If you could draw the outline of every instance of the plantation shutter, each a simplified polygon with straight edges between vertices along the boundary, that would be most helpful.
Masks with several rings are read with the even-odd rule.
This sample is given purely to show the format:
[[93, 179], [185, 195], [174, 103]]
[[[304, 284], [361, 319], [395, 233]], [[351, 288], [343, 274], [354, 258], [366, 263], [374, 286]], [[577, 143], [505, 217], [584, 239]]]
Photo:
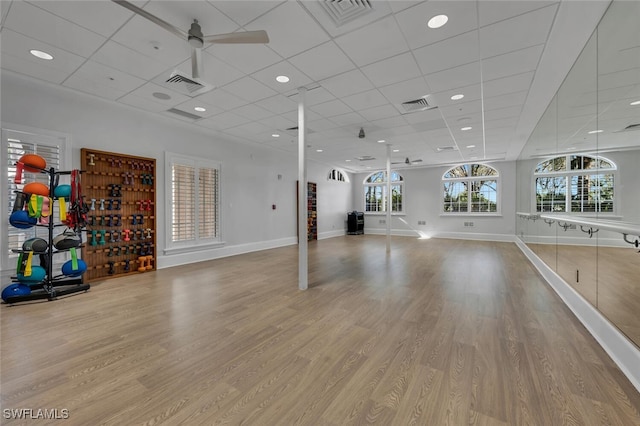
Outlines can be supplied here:
[[195, 167], [187, 165], [177, 164], [172, 164], [172, 241], [176, 242], [188, 240], [194, 240], [196, 236], [196, 220], [195, 216], [196, 208]]

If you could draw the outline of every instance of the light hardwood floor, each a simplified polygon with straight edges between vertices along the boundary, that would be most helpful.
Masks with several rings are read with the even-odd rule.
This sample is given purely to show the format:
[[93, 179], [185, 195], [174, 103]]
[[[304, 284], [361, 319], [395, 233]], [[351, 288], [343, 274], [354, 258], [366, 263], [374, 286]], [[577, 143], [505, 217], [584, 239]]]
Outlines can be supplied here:
[[[297, 246], [275, 249], [95, 283], [89, 292], [54, 301], [1, 307], [1, 408], [68, 409], [69, 419], [50, 422], [57, 425], [216, 425], [220, 424], [275, 425], [343, 425], [356, 424], [411, 425], [640, 425], [640, 395], [596, 342], [544, 282], [514, 244], [437, 239], [393, 238], [391, 256], [385, 254], [385, 237], [363, 235], [339, 237], [310, 244], [310, 290], [297, 291]], [[23, 424], [2, 419], [2, 424]], [[48, 424], [42, 420], [25, 424]]]

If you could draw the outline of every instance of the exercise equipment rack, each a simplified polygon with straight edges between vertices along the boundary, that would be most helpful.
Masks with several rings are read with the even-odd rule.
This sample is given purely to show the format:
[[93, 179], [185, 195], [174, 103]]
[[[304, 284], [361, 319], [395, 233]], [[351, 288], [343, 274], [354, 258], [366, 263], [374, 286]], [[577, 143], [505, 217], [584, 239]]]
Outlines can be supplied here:
[[[40, 256], [40, 264], [46, 269], [46, 277], [39, 283], [29, 284], [32, 293], [25, 295], [18, 295], [7, 297], [4, 302], [8, 304], [45, 299], [51, 301], [56, 299], [57, 297], [82, 292], [87, 292], [90, 288], [90, 284], [84, 282], [83, 277], [76, 277], [72, 278], [61, 275], [54, 276], [53, 271], [53, 255], [60, 253], [69, 252], [70, 249], [57, 250], [53, 245], [54, 229], [66, 226], [64, 223], [56, 223], [53, 219], [54, 204], [58, 199], [54, 195], [54, 190], [59, 176], [66, 175], [71, 175], [72, 171], [57, 171], [52, 167], [48, 169], [40, 169], [41, 173], [47, 174], [49, 181], [49, 198], [53, 201], [49, 208], [51, 212], [50, 218], [47, 224], [42, 224], [38, 223], [33, 226], [38, 227], [47, 227], [47, 249], [43, 252], [33, 252]], [[16, 253], [27, 253], [27, 251], [20, 249], [11, 250]], [[83, 248], [81, 244], [78, 248]]]

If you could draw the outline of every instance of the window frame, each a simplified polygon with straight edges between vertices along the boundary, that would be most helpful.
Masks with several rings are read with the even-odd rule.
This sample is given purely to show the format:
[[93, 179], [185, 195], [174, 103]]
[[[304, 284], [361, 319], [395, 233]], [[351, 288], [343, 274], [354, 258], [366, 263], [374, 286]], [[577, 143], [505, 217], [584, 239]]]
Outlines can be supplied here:
[[350, 183], [349, 178], [347, 174], [343, 170], [336, 168], [331, 168], [327, 176], [327, 181], [332, 181], [344, 183]]
[[[609, 158], [597, 155], [582, 153], [570, 153], [563, 155], [546, 157], [533, 166], [531, 183], [532, 191], [531, 204], [533, 212], [538, 212], [537, 191], [537, 179], [541, 177], [552, 178], [564, 178], [565, 191], [564, 198], [564, 202], [565, 210], [555, 212], [551, 210], [539, 211], [539, 213], [553, 214], [554, 213], [588, 217], [594, 217], [598, 215], [603, 215], [614, 217], [618, 216], [618, 197], [616, 197], [616, 187], [619, 183], [619, 170], [617, 164]], [[572, 177], [585, 175], [602, 176], [609, 175], [613, 175], [613, 202], [611, 211], [583, 211], [575, 212], [571, 211], [572, 207]], [[613, 168], [600, 169], [599, 167], [592, 169], [570, 169], [570, 158], [575, 156], [578, 157], [589, 157], [598, 161], [602, 160], [611, 164]], [[564, 170], [545, 172], [535, 172], [541, 164], [548, 161], [554, 161], [562, 158], [566, 161]]]
[[[386, 202], [387, 198], [386, 191], [387, 184], [386, 175], [386, 170], [379, 170], [371, 173], [364, 178], [363, 183], [363, 213], [370, 215], [386, 215]], [[395, 170], [391, 170], [391, 175], [396, 174], [399, 178], [399, 180], [391, 182], [392, 193], [394, 186], [399, 186], [402, 199], [401, 203], [402, 209], [398, 211], [391, 211], [391, 215], [405, 215], [406, 213], [405, 209], [406, 203], [405, 179], [401, 173]], [[382, 200], [382, 210], [368, 211], [367, 208], [367, 188], [374, 188], [376, 187], [381, 187], [380, 191]], [[379, 173], [385, 174], [385, 179], [380, 182], [372, 182], [374, 183], [367, 182], [370, 178]]]
[[[165, 246], [163, 252], [165, 255], [185, 253], [219, 247], [224, 245], [222, 237], [222, 194], [221, 187], [222, 167], [221, 162], [187, 155], [169, 152], [165, 152], [165, 210], [166, 214], [165, 223]], [[217, 170], [217, 211], [216, 222], [217, 235], [213, 238], [200, 238], [198, 234], [199, 232], [199, 223], [198, 219], [199, 211], [198, 196], [195, 200], [196, 204], [195, 209], [196, 220], [195, 227], [195, 239], [179, 241], [173, 241], [172, 209], [173, 199], [172, 169], [174, 164], [178, 164], [195, 167], [195, 177], [196, 175], [194, 192], [198, 192], [198, 170], [204, 168]]]
[[[499, 169], [492, 165], [486, 163], [474, 162], [469, 163], [460, 163], [448, 168], [442, 175], [441, 181], [442, 199], [441, 198], [440, 216], [481, 216], [485, 217], [490, 216], [502, 216], [502, 185], [501, 181], [502, 175]], [[497, 204], [496, 211], [472, 211], [473, 203], [467, 198], [467, 211], [456, 211], [450, 212], [444, 211], [445, 196], [444, 185], [449, 182], [461, 182], [466, 183], [467, 191], [472, 187], [471, 183], [477, 181], [488, 181], [486, 180], [496, 181], [496, 199], [495, 203]], [[497, 175], [467, 176], [451, 178], [445, 176], [451, 171], [459, 167], [469, 166], [472, 170], [473, 165], [480, 165], [491, 169], [495, 171]]]

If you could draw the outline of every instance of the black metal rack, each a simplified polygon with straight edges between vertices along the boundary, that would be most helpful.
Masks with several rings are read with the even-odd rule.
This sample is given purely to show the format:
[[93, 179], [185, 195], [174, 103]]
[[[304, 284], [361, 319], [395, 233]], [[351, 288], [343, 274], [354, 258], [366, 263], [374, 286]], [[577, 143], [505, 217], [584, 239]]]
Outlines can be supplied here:
[[[52, 301], [58, 297], [75, 293], [89, 291], [90, 285], [83, 282], [83, 278], [70, 278], [63, 275], [57, 276], [53, 276], [53, 255], [66, 252], [70, 250], [58, 250], [53, 247], [54, 229], [65, 226], [63, 223], [54, 223], [53, 215], [47, 224], [37, 224], [33, 226], [48, 227], [48, 236], [47, 240], [48, 246], [46, 252], [33, 252], [40, 256], [40, 262], [46, 271], [46, 275], [42, 282], [28, 285], [31, 289], [31, 293], [27, 295], [19, 295], [7, 297], [4, 302], [8, 304], [45, 299]], [[54, 195], [54, 189], [58, 176], [65, 175], [70, 175], [72, 171], [57, 171], [53, 168], [49, 168], [48, 170], [42, 169], [41, 172], [47, 174], [49, 179], [49, 195], [54, 204], [57, 199]], [[13, 250], [14, 252], [23, 253], [27, 251], [21, 250]], [[55, 206], [50, 205], [52, 212]], [[13, 280], [18, 277], [12, 277]]]
[[362, 212], [353, 211], [348, 213], [347, 224], [347, 234], [352, 235], [359, 235], [364, 234], [364, 213]]

